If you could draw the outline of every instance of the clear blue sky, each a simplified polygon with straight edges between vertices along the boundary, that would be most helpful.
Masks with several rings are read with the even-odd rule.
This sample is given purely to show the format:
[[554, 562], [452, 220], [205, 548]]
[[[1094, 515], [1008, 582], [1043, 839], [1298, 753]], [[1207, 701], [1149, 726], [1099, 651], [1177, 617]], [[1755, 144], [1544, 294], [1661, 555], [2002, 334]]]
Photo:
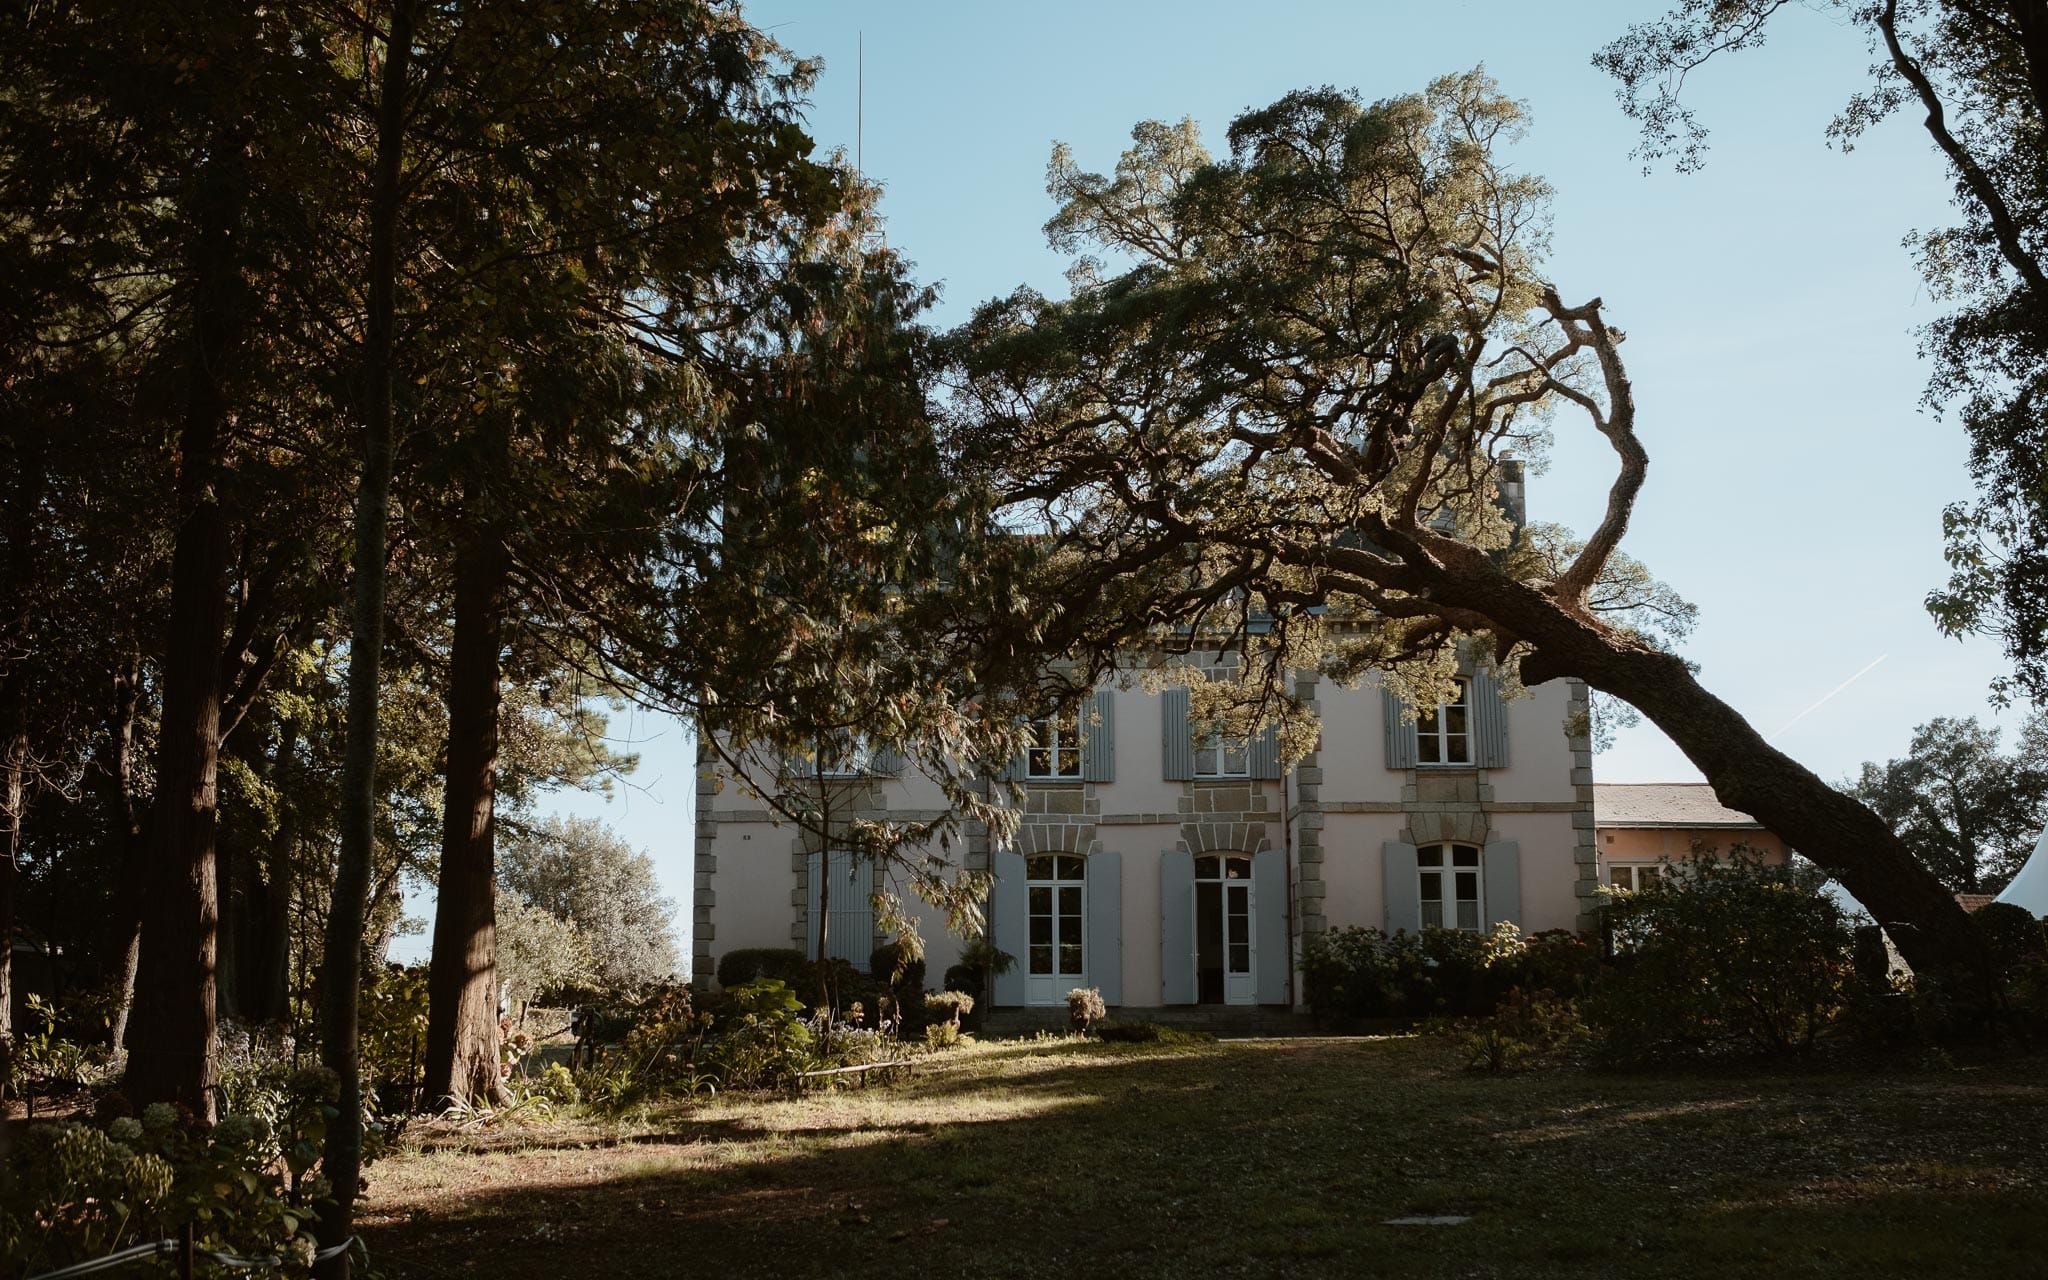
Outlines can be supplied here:
[[[1418, 90], [1433, 76], [1481, 65], [1533, 111], [1533, 129], [1515, 159], [1557, 187], [1552, 277], [1568, 301], [1602, 296], [1631, 368], [1652, 469], [1626, 546], [1703, 610], [1689, 649], [1705, 683], [1769, 735], [1826, 779], [1903, 751], [1913, 726], [1937, 715], [1985, 714], [1986, 683], [2003, 668], [1994, 643], [1943, 640], [1920, 607], [1941, 580], [1940, 508], [1969, 493], [1961, 431], [1918, 410], [1924, 373], [1912, 331], [1937, 315], [1899, 242], [1908, 230], [1945, 222], [1947, 183], [1914, 116], [1891, 121], [1846, 157], [1825, 147], [1823, 129], [1871, 61], [1857, 34], [1800, 7], [1782, 13], [1771, 46], [1707, 68], [1687, 91], [1715, 138], [1703, 173], [1646, 177], [1628, 156], [1635, 134], [1588, 58], [1598, 46], [1662, 5], [1461, 3], [894, 3], [763, 0], [747, 13], [794, 51], [826, 60], [810, 120], [821, 147], [856, 146], [857, 45], [865, 40], [864, 169], [884, 185], [890, 240], [944, 290], [940, 324], [1021, 283], [1056, 292], [1063, 263], [1044, 244], [1044, 166], [1054, 140], [1070, 142], [1087, 168], [1111, 167], [1138, 119], [1195, 117], [1219, 151], [1231, 117], [1301, 86], [1336, 84], [1374, 98]], [[655, 857], [680, 903], [690, 883], [691, 756], [683, 730], [641, 718], [623, 728], [644, 754], [642, 774], [610, 805], [571, 796], [560, 807], [601, 816]], [[1551, 471], [1530, 483], [1530, 513], [1584, 530], [1595, 520], [1613, 467], [1604, 445], [1572, 424], [1561, 432]], [[1699, 776], [1662, 734], [1648, 727], [1627, 733], [1595, 765], [1603, 781], [1687, 780]], [[1792, 720], [1880, 656], [1879, 665], [1792, 725]]]

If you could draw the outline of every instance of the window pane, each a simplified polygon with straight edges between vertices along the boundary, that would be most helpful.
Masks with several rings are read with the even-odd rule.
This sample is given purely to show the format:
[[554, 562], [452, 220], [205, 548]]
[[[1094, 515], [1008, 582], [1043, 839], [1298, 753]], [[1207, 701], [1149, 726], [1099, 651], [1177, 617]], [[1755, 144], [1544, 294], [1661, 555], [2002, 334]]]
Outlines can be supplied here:
[[1029, 923], [1031, 944], [1036, 945], [1050, 944], [1053, 940], [1053, 917], [1049, 914], [1031, 915]]
[[1433, 902], [1442, 902], [1442, 876], [1440, 872], [1423, 872], [1420, 878], [1420, 898], [1426, 905]]
[[1078, 747], [1062, 746], [1057, 751], [1057, 775], [1061, 777], [1079, 777], [1081, 772], [1080, 761], [1080, 753]]
[[1057, 867], [1059, 879], [1064, 880], [1078, 881], [1085, 878], [1084, 859], [1080, 856], [1062, 855], [1057, 858]]
[[1051, 975], [1053, 971], [1053, 947], [1049, 944], [1042, 945], [1034, 944], [1030, 947], [1029, 973], [1036, 975]]
[[1032, 747], [1027, 752], [1027, 773], [1031, 776], [1050, 776], [1053, 768], [1050, 749], [1043, 747]]
[[1443, 912], [1441, 902], [1426, 901], [1422, 904], [1421, 915], [1421, 924], [1423, 928], [1441, 928], [1443, 924]]
[[1457, 928], [1461, 930], [1475, 931], [1479, 929], [1478, 906], [1474, 901], [1462, 901], [1457, 904]]
[[1053, 877], [1053, 858], [1049, 855], [1035, 855], [1026, 859], [1027, 879], [1037, 881], [1048, 880]]
[[1077, 942], [1063, 942], [1059, 949], [1059, 972], [1063, 975], [1081, 975], [1084, 971], [1081, 945]]
[[1251, 859], [1243, 857], [1232, 857], [1224, 859], [1225, 877], [1234, 880], [1250, 880]]
[[1480, 863], [1480, 851], [1470, 847], [1453, 847], [1453, 865], [1460, 867], [1478, 867]]
[[1249, 951], [1248, 943], [1234, 940], [1229, 948], [1229, 962], [1230, 972], [1242, 974], [1250, 972]]
[[1195, 874], [1198, 879], [1216, 879], [1219, 875], [1219, 859], [1215, 856], [1205, 856], [1194, 859]]
[[1079, 886], [1063, 887], [1058, 890], [1059, 904], [1059, 913], [1063, 916], [1079, 917], [1081, 910], [1082, 891]]
[[1623, 890], [1631, 890], [1633, 886], [1633, 868], [1625, 865], [1615, 865], [1610, 868], [1610, 884], [1615, 888]]
[[1466, 707], [1461, 706], [1449, 706], [1444, 709], [1444, 721], [1447, 733], [1464, 736], [1468, 731]]
[[1470, 752], [1468, 737], [1461, 733], [1446, 734], [1443, 751], [1444, 763], [1470, 763], [1472, 759]]
[[1028, 741], [1031, 746], [1043, 748], [1052, 746], [1054, 742], [1052, 722], [1045, 718], [1035, 718], [1028, 723]]
[[1436, 732], [1432, 729], [1426, 732], [1418, 730], [1417, 751], [1417, 763], [1442, 763], [1439, 739]]
[[1240, 741], [1226, 745], [1224, 751], [1223, 772], [1230, 775], [1247, 774], [1249, 770], [1248, 745]]
[[1478, 876], [1476, 872], [1459, 871], [1455, 875], [1457, 897], [1462, 902], [1467, 901], [1476, 902], [1478, 898]]
[[1426, 867], [1439, 867], [1443, 865], [1443, 851], [1441, 846], [1430, 846], [1419, 849], [1417, 856], [1419, 865]]
[[1194, 755], [1194, 770], [1197, 775], [1214, 776], [1218, 771], [1218, 752], [1214, 744], [1206, 744], [1195, 747]]
[[1035, 916], [1050, 916], [1052, 912], [1052, 890], [1048, 887], [1033, 886], [1029, 890], [1029, 913]]

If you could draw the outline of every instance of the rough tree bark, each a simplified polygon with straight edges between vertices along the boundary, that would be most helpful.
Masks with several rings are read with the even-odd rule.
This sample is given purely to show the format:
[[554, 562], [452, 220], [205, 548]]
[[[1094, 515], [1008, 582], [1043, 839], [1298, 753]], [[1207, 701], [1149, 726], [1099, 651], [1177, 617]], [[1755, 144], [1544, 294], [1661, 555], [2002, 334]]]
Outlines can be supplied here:
[[132, 1007], [140, 950], [142, 906], [146, 898], [147, 846], [144, 811], [134, 790], [134, 733], [141, 686], [141, 655], [132, 649], [125, 663], [114, 673], [112, 703], [99, 768], [105, 803], [111, 822], [109, 837], [120, 853], [118, 879], [114, 890], [106, 951], [113, 959], [118, 996], [111, 1024], [110, 1046], [118, 1053], [124, 1047]]
[[[361, 978], [358, 943], [364, 926], [375, 839], [376, 781], [389, 507], [394, 457], [393, 400], [398, 228], [416, 6], [411, 0], [398, 0], [392, 6], [379, 83], [377, 146], [370, 204], [367, 310], [361, 361], [363, 458], [354, 516], [353, 585], [347, 701], [347, 730], [341, 790], [340, 850], [325, 937], [319, 1017], [322, 1061], [339, 1079], [341, 1107], [327, 1134], [321, 1166], [334, 1191], [321, 1212], [317, 1236], [328, 1249], [344, 1245], [353, 1235], [353, 1206], [360, 1186], [363, 1143], [358, 1018]], [[351, 1255], [342, 1249], [315, 1273], [347, 1280]]]
[[495, 786], [499, 741], [500, 668], [508, 559], [501, 540], [484, 532], [469, 542], [456, 569], [454, 631], [448, 681], [448, 734], [443, 836], [429, 978], [429, 1023], [426, 1048], [425, 1095], [430, 1103], [502, 1097], [495, 930]]
[[223, 638], [228, 617], [228, 525], [221, 492], [233, 414], [222, 377], [246, 331], [247, 308], [240, 283], [236, 233], [241, 145], [227, 139], [204, 162], [194, 205], [196, 244], [192, 260], [191, 349], [188, 396], [179, 438], [178, 490], [180, 517], [172, 558], [170, 619], [165, 652], [156, 800], [125, 1085], [133, 1103], [179, 1102], [208, 1124], [214, 1118], [217, 889], [214, 861]]

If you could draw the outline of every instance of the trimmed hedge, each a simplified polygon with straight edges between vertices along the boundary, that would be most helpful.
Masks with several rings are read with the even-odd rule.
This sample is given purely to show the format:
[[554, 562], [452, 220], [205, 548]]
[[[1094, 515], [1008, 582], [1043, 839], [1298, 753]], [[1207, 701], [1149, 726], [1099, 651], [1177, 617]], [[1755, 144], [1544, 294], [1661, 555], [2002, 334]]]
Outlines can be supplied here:
[[798, 991], [810, 990], [816, 987], [816, 966], [800, 950], [789, 948], [741, 948], [727, 952], [719, 960], [715, 974], [720, 986], [728, 990], [763, 978], [773, 978]]

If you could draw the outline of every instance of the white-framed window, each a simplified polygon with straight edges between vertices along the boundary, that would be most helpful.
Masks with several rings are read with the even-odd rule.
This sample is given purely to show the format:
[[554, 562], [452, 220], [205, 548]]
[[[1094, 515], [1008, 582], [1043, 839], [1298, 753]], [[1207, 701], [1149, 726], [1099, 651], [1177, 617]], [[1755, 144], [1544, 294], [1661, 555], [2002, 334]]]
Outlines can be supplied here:
[[1249, 742], [1245, 738], [1219, 734], [1211, 734], [1196, 740], [1193, 746], [1193, 772], [1197, 778], [1248, 778], [1250, 774]]
[[1469, 765], [1473, 762], [1471, 735], [1471, 681], [1459, 678], [1455, 699], [1422, 711], [1416, 722], [1417, 744], [1416, 760], [1419, 765]]
[[1420, 847], [1417, 854], [1422, 927], [1480, 931], [1483, 923], [1483, 880], [1480, 850], [1472, 846], [1445, 844]]
[[786, 762], [786, 770], [791, 776], [800, 777], [821, 773], [828, 777], [858, 777], [874, 772], [875, 751], [864, 733], [857, 730], [839, 730], [830, 735], [819, 750], [792, 752]]
[[1058, 714], [1033, 719], [1029, 724], [1029, 736], [1026, 751], [1026, 777], [1033, 779], [1079, 780], [1082, 776], [1080, 711], [1076, 708]]
[[1034, 978], [1065, 977], [1078, 978], [1086, 974], [1085, 937], [1085, 858], [1072, 854], [1042, 854], [1025, 858], [1028, 904], [1027, 974]]
[[1649, 887], [1652, 882], [1668, 873], [1669, 867], [1661, 862], [1609, 862], [1608, 867], [1608, 886], [1618, 891], [1631, 892]]

